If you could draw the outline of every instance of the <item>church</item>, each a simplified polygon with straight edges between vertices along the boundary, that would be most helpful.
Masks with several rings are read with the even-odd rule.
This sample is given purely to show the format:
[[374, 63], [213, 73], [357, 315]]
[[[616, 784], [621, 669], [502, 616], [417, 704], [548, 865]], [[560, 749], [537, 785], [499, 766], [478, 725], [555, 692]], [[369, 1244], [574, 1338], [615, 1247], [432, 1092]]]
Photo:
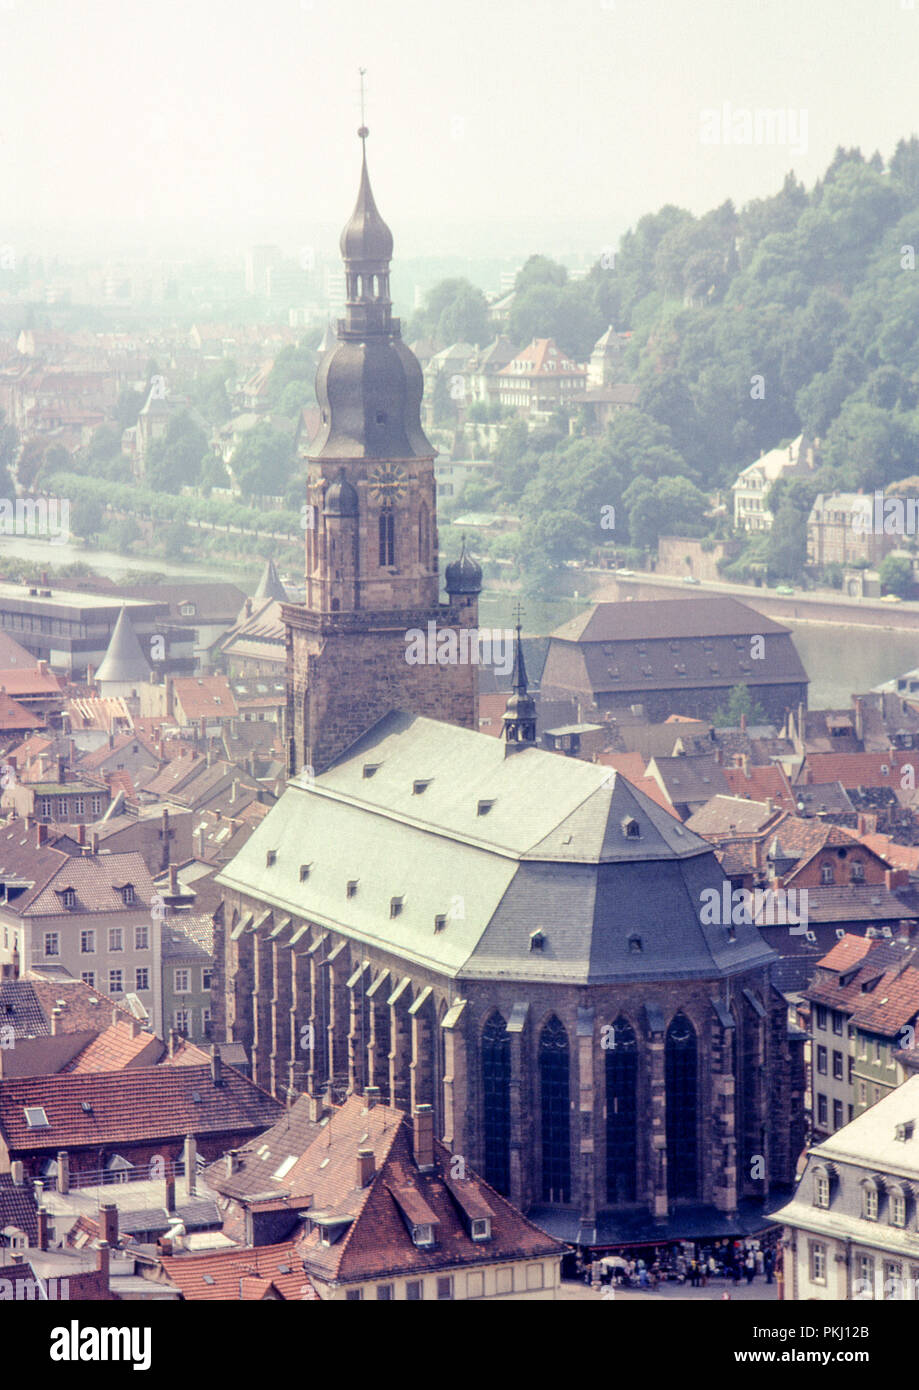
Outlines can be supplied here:
[[305, 605], [285, 604], [289, 781], [284, 794], [218, 879], [216, 1036], [246, 1046], [255, 1081], [285, 1101], [304, 1092], [329, 1104], [372, 1088], [397, 1108], [432, 1107], [438, 1136], [493, 1186], [554, 1236], [589, 1247], [741, 1233], [760, 1226], [770, 1190], [790, 1184], [803, 1140], [803, 1057], [782, 997], [769, 981], [773, 952], [753, 925], [702, 921], [703, 893], [725, 881], [711, 847], [613, 771], [535, 748], [536, 715], [518, 634], [502, 740], [477, 732], [476, 665], [407, 662], [406, 634], [415, 628], [475, 629], [482, 570], [465, 552], [445, 568], [446, 603], [440, 600], [433, 449], [420, 427], [422, 374], [391, 313], [389, 273], [393, 242], [371, 192], [364, 147], [357, 205], [340, 239], [347, 284], [346, 315], [317, 372], [322, 427], [309, 462]]

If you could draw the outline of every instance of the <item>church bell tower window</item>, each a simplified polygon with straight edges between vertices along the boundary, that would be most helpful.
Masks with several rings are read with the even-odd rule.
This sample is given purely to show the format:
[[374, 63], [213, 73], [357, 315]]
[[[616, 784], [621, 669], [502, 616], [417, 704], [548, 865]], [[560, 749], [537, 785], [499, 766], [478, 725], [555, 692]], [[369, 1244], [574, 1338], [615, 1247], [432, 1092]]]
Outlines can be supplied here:
[[395, 563], [395, 535], [394, 516], [391, 510], [385, 508], [379, 515], [379, 563], [381, 567], [392, 567]]

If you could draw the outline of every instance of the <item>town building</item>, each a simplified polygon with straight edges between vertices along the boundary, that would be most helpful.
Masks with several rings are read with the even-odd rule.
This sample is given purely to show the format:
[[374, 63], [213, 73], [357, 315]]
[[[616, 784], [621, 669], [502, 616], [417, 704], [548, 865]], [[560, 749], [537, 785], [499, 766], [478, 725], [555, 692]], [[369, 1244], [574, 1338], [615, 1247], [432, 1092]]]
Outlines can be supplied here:
[[819, 568], [832, 564], [847, 566], [860, 561], [876, 567], [889, 552], [897, 547], [898, 537], [864, 524], [864, 518], [872, 500], [861, 493], [820, 494], [815, 499], [808, 517], [806, 551], [807, 565]]
[[808, 1151], [807, 1164], [792, 1201], [769, 1218], [782, 1226], [784, 1297], [793, 1301], [878, 1299], [915, 1301], [919, 1287], [919, 1221], [915, 1194], [919, 1177], [919, 1075], [913, 1075], [868, 1112], [860, 1115]]
[[788, 629], [725, 595], [627, 603], [599, 602], [552, 633], [541, 681], [543, 698], [577, 700], [579, 723], [642, 704], [648, 720], [665, 721], [677, 708], [681, 714], [707, 720], [725, 704], [732, 688], [743, 684], [772, 721], [781, 724], [788, 709], [806, 703], [808, 680]]
[[578, 396], [583, 393], [586, 371], [566, 355], [551, 338], [535, 339], [499, 371], [499, 400], [501, 405], [515, 410], [521, 417], [534, 422], [547, 418], [560, 408], [573, 406]]
[[815, 976], [805, 993], [813, 1007], [814, 1030], [813, 1103], [813, 1134], [818, 1139], [826, 1137], [879, 1102], [905, 1079], [896, 1055], [915, 1036], [919, 1015], [919, 958], [916, 946], [907, 940], [846, 934], [817, 964]]
[[765, 502], [770, 489], [779, 478], [793, 476], [804, 476], [816, 466], [814, 445], [800, 434], [791, 444], [770, 450], [741, 471], [731, 489], [733, 496], [733, 521], [736, 529], [752, 532], [771, 531], [773, 516]]

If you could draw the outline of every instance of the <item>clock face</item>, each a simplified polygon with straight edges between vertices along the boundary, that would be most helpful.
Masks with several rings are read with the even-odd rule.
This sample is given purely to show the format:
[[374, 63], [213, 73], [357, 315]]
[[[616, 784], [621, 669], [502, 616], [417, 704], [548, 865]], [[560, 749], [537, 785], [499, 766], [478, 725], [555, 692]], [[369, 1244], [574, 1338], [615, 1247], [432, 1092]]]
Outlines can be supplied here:
[[370, 475], [370, 494], [374, 501], [384, 507], [392, 506], [396, 502], [401, 501], [406, 492], [406, 480], [404, 472], [398, 465], [387, 463], [377, 465]]

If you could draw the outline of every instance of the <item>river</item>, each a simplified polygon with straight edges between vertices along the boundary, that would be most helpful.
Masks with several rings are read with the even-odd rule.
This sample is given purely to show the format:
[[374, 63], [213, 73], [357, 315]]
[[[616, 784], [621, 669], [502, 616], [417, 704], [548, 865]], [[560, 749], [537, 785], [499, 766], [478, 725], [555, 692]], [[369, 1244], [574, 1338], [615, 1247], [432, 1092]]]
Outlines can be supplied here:
[[[849, 707], [851, 693], [860, 693], [919, 664], [919, 633], [786, 620], [810, 681], [809, 707]], [[252, 588], [242, 572], [228, 565], [205, 567], [141, 557], [125, 557], [114, 552], [92, 551], [70, 544], [58, 545], [26, 537], [1, 537], [0, 542], [0, 563], [8, 556], [45, 562], [52, 568], [80, 561], [113, 578], [123, 578], [129, 573], [143, 571], [202, 579], [232, 579], [245, 589]], [[585, 601], [561, 598], [542, 601], [522, 599], [524, 632], [544, 636], [586, 608]], [[480, 622], [483, 627], [512, 627], [514, 620], [515, 595], [487, 591], [480, 602]]]

